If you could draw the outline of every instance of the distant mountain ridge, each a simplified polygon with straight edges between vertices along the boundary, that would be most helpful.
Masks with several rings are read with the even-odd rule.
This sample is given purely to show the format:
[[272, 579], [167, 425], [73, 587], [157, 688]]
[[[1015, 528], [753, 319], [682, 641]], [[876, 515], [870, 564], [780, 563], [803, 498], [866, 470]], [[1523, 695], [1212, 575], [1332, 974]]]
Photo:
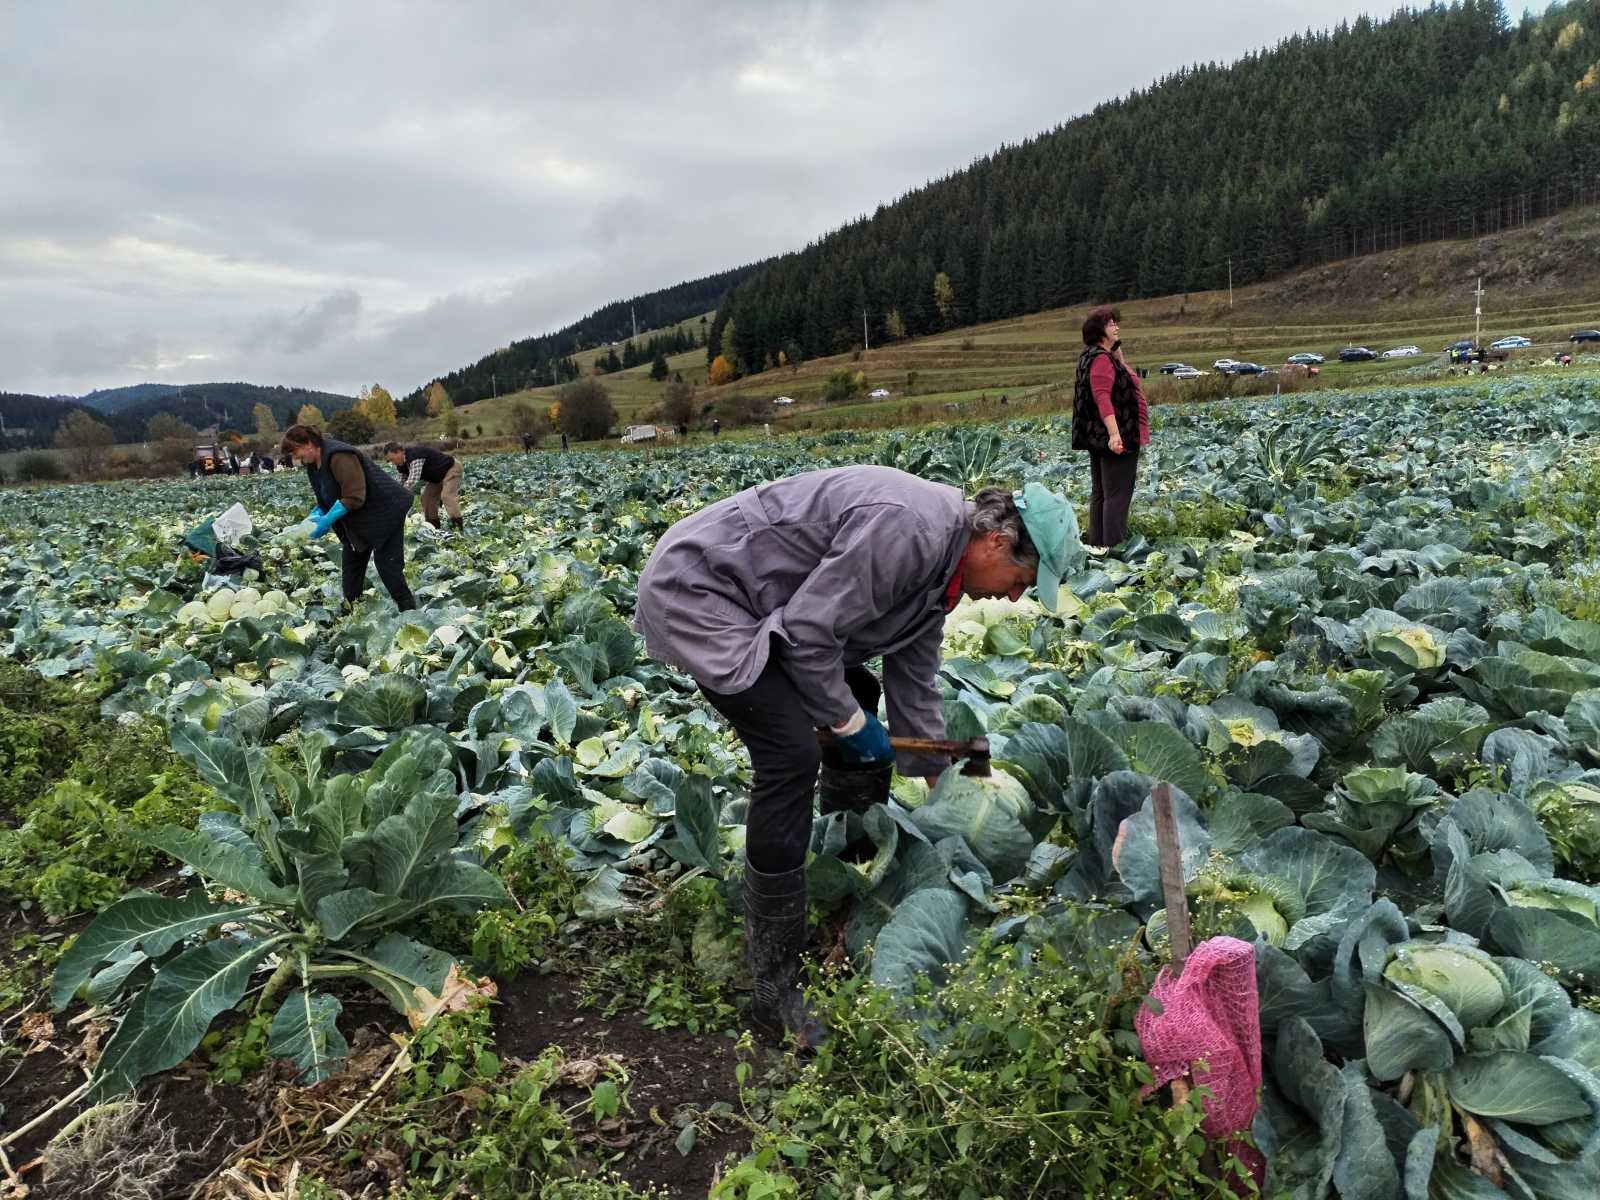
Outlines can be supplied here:
[[185, 385], [142, 383], [130, 386], [96, 390], [79, 397], [69, 398], [75, 402], [104, 413], [114, 413], [148, 399], [170, 396], [184, 390]]
[[292, 423], [303, 406], [311, 403], [326, 417], [354, 406], [355, 397], [308, 389], [226, 382], [177, 385], [147, 383], [94, 391], [80, 398], [0, 393], [0, 418], [5, 422], [4, 446], [11, 449], [50, 446], [58, 424], [74, 411], [84, 411], [111, 427], [118, 442], [141, 442], [150, 418], [165, 412], [198, 428], [213, 426], [236, 429], [248, 435], [255, 431], [255, 405], [266, 403], [280, 429]]

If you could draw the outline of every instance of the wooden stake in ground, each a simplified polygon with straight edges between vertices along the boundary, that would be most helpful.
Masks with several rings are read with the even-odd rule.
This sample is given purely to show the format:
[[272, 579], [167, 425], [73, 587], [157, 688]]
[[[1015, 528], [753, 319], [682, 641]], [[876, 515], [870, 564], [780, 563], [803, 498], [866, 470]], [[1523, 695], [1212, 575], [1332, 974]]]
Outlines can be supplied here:
[[[1180, 979], [1187, 958], [1192, 948], [1192, 938], [1184, 882], [1180, 842], [1174, 810], [1170, 784], [1159, 780], [1152, 789], [1152, 803], [1158, 850], [1160, 875], [1171, 955], [1171, 975]], [[1174, 1102], [1181, 1104], [1187, 1101], [1191, 1089], [1186, 1079], [1174, 1079], [1171, 1084]]]

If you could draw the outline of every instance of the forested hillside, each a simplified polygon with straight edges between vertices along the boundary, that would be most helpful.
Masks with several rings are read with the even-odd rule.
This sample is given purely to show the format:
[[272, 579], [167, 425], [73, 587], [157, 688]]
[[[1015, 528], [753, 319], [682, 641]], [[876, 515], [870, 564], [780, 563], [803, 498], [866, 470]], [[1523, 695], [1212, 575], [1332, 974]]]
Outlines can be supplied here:
[[788, 358], [842, 352], [861, 340], [864, 311], [873, 343], [1085, 301], [1179, 293], [1265, 279], [1298, 266], [1436, 239], [1481, 235], [1600, 198], [1600, 0], [1575, 0], [1513, 25], [1498, 2], [1466, 0], [1297, 36], [1234, 63], [1186, 69], [1018, 146], [1007, 147], [759, 270], [735, 290], [712, 326], [708, 355], [724, 352], [746, 373]]
[[[715, 309], [731, 289], [768, 264], [758, 262], [611, 304], [558, 331], [515, 342], [439, 379], [456, 405], [524, 388], [558, 383], [578, 376], [579, 368], [573, 356], [581, 351], [625, 341], [632, 335], [635, 319], [640, 330], [666, 328]], [[420, 416], [426, 388], [419, 388], [401, 401], [401, 412]]]
[[78, 402], [101, 412], [116, 412], [146, 400], [169, 396], [184, 389], [181, 385], [149, 383], [92, 391], [78, 398]]
[[291, 423], [304, 405], [315, 406], [325, 417], [352, 407], [355, 397], [307, 389], [232, 382], [189, 385], [169, 395], [146, 398], [102, 418], [115, 430], [118, 441], [140, 441], [150, 418], [160, 413], [168, 413], [200, 428], [215, 426], [249, 433], [255, 430], [254, 408], [258, 404], [268, 405], [280, 429]]
[[59, 423], [71, 412], [81, 410], [98, 419], [100, 414], [78, 402], [34, 395], [0, 392], [0, 451], [49, 446]]
[[[354, 397], [306, 389], [237, 383], [193, 384], [170, 390], [166, 385], [141, 385], [91, 394], [80, 400], [0, 393], [0, 412], [5, 428], [0, 448], [15, 449], [51, 446], [58, 424], [72, 411], [82, 410], [110, 427], [118, 443], [143, 441], [150, 418], [167, 413], [197, 428], [233, 428], [247, 434], [256, 431], [255, 405], [267, 404], [280, 428], [292, 422], [303, 405], [315, 405], [325, 417], [353, 406]], [[125, 393], [136, 393], [131, 402]]]

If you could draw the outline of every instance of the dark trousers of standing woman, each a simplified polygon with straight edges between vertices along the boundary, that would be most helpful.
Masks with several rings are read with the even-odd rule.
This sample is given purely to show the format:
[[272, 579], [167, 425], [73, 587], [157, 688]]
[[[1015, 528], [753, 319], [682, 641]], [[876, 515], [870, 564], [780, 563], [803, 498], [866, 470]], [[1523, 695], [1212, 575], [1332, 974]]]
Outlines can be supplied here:
[[375, 562], [380, 579], [400, 610], [405, 611], [415, 609], [418, 604], [406, 581], [404, 570], [404, 526], [400, 525], [387, 539], [373, 547], [357, 551], [347, 544], [342, 546], [342, 582], [345, 601], [352, 603], [359, 599], [365, 588], [369, 562]]
[[[797, 688], [773, 654], [755, 684], [738, 694], [725, 694], [701, 687], [706, 699], [728, 720], [749, 750], [754, 777], [746, 826], [746, 856], [756, 871], [774, 875], [803, 866], [811, 837], [814, 792], [822, 755], [814, 727]], [[862, 666], [846, 668], [846, 681], [864, 711], [875, 714], [881, 690], [875, 677]]]
[[1094, 546], [1114, 547], [1126, 539], [1128, 528], [1128, 513], [1134, 491], [1139, 449], [1130, 446], [1123, 454], [1090, 452], [1091, 486], [1087, 543]]

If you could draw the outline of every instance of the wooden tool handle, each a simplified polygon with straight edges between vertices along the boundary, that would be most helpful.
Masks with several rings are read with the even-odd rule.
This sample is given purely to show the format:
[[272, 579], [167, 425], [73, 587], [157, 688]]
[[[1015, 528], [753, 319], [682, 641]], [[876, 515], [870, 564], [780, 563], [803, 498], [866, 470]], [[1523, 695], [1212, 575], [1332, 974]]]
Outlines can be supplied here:
[[970, 742], [948, 740], [890, 736], [890, 743], [895, 749], [918, 751], [929, 753], [958, 755], [971, 754], [988, 754], [988, 747], [986, 739], [976, 739]]
[[[889, 740], [892, 747], [896, 749], [938, 754], [963, 755], [987, 755], [989, 751], [987, 739], [980, 738], [967, 742], [949, 740], [891, 736]], [[830, 730], [820, 729], [816, 732], [822, 745], [830, 745], [837, 739]]]

